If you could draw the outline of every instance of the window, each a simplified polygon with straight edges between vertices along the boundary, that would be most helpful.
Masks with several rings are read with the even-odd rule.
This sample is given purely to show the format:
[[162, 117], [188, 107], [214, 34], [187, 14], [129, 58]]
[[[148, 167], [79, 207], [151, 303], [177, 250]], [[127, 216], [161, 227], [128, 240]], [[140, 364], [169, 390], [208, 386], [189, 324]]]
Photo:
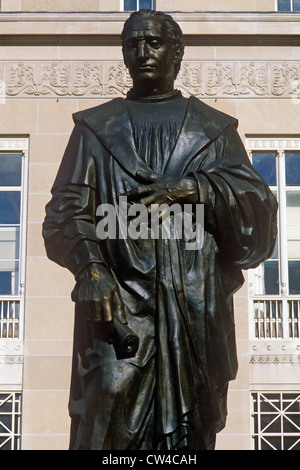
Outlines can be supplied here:
[[255, 450], [300, 450], [300, 394], [287, 392], [273, 393], [268, 392], [266, 393], [257, 392], [252, 394], [252, 403], [253, 409], [252, 413], [253, 421], [253, 437]]
[[22, 187], [22, 153], [5, 153], [1, 152], [0, 155], [0, 295], [14, 295], [18, 292], [19, 280], [20, 250], [21, 197]]
[[27, 153], [28, 144], [27, 139], [0, 139], [0, 339], [16, 338], [20, 338], [21, 332], [21, 320], [23, 304], [25, 247], [26, 211]]
[[254, 331], [252, 335], [256, 338], [300, 338], [300, 140], [294, 139], [263, 139], [248, 139], [246, 144], [249, 150], [249, 155], [255, 168], [268, 184], [277, 199], [279, 204], [278, 215], [278, 236], [275, 250], [271, 258], [249, 273], [250, 286], [250, 293], [253, 297]]
[[278, 11], [281, 12], [292, 12], [292, 11], [296, 12], [300, 12], [300, 0], [278, 0]]
[[2, 393], [0, 391], [0, 450], [20, 450], [21, 424], [21, 393], [16, 392], [6, 393], [8, 392]]
[[121, 0], [121, 11], [136, 11], [142, 9], [146, 9], [155, 10], [155, 0]]

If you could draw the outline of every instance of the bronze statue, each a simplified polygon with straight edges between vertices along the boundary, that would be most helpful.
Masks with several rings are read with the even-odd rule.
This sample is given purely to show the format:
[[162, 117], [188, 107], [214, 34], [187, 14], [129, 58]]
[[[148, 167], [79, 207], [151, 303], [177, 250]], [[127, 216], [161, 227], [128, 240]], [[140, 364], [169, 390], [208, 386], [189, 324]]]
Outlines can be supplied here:
[[[237, 132], [237, 120], [213, 109], [194, 97], [185, 98], [173, 87], [184, 51], [182, 32], [170, 16], [159, 12], [142, 10], [132, 14], [125, 23], [122, 38], [124, 60], [133, 80], [133, 87], [126, 99], [118, 98], [74, 115], [75, 125], [52, 189], [53, 197], [47, 206], [43, 232], [48, 257], [73, 273], [77, 282], [71, 297], [76, 303], [72, 378], [69, 409], [72, 420], [70, 449], [123, 450], [174, 450], [179, 449], [214, 450], [216, 434], [225, 426], [228, 382], [236, 377], [237, 363], [232, 297], [244, 282], [242, 270], [255, 267], [272, 255], [276, 234], [276, 201], [266, 184], [252, 167]], [[203, 243], [196, 249], [186, 250], [186, 240], [174, 237], [123, 237], [121, 223], [117, 216], [117, 236], [99, 237], [97, 233], [98, 207], [104, 204], [119, 210], [119, 197], [127, 197], [129, 207], [136, 203], [151, 212], [156, 205], [187, 204], [194, 209], [199, 204], [204, 205], [204, 226]], [[120, 352], [121, 335], [128, 339], [128, 345]]]

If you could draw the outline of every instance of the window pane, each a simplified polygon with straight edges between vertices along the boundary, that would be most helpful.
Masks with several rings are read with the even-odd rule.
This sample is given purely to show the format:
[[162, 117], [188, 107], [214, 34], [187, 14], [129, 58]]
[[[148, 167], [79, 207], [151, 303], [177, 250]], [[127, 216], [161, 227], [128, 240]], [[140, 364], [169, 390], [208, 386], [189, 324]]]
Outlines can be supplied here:
[[294, 433], [299, 431], [300, 419], [298, 418], [300, 418], [299, 414], [294, 414], [288, 413], [286, 418], [283, 419], [283, 432], [286, 433]]
[[300, 294], [300, 261], [290, 261], [288, 262], [289, 282], [289, 294], [292, 295], [296, 295]]
[[7, 263], [0, 262], [0, 295], [18, 295], [19, 273], [19, 262], [5, 262]]
[[[291, 259], [300, 259], [300, 244], [299, 233], [300, 229], [298, 226], [297, 228], [298, 233], [297, 236], [297, 240], [288, 240], [288, 258]], [[291, 229], [295, 227], [289, 227]]]
[[278, 11], [291, 11], [291, 5], [290, 0], [278, 0]]
[[287, 223], [288, 225], [292, 224], [296, 224], [296, 225], [300, 224], [300, 192], [292, 191], [294, 192], [288, 191], [286, 195], [287, 205]]
[[279, 436], [277, 437], [270, 436], [266, 435], [261, 441], [261, 450], [281, 450], [281, 439]]
[[300, 192], [287, 192], [286, 196], [287, 206], [287, 210], [286, 214], [287, 220], [287, 227], [288, 249], [288, 259], [300, 259]]
[[139, 9], [151, 9], [151, 2], [152, 4], [151, 0], [140, 0], [139, 5]]
[[284, 439], [284, 446], [282, 450], [291, 450], [295, 451], [296, 450], [300, 450], [300, 439], [298, 434], [296, 437], [285, 436]]
[[286, 153], [285, 157], [286, 167], [286, 185], [289, 186], [300, 186], [300, 153]]
[[273, 254], [272, 253], [271, 259], [276, 259], [277, 261], [278, 257], [278, 239], [277, 237], [276, 242]]
[[19, 227], [12, 227], [4, 229], [0, 227], [0, 260], [7, 259], [13, 260], [19, 258], [19, 236], [20, 232]]
[[276, 186], [276, 155], [271, 153], [266, 153], [254, 152], [252, 158], [252, 164], [256, 170], [266, 182], [270, 186]]
[[278, 259], [271, 259], [258, 266], [255, 270], [254, 275], [254, 295], [278, 295], [279, 291], [279, 280]]
[[274, 433], [280, 433], [281, 427], [281, 423], [279, 417], [276, 418], [276, 414], [274, 413], [272, 414], [266, 415], [262, 414], [261, 417], [261, 426], [263, 430], [269, 434]]
[[279, 292], [279, 284], [278, 265], [278, 261], [270, 261], [270, 260], [263, 263], [264, 275], [264, 292], [262, 292], [262, 294], [269, 295], [277, 295]]
[[137, 10], [137, 0], [124, 0], [124, 11], [133, 11]]
[[20, 191], [2, 191], [0, 194], [0, 224], [16, 224], [20, 223]]
[[21, 186], [22, 157], [21, 154], [0, 154], [0, 186]]
[[300, 0], [293, 0], [293, 11], [298, 11], [299, 13], [300, 9]]

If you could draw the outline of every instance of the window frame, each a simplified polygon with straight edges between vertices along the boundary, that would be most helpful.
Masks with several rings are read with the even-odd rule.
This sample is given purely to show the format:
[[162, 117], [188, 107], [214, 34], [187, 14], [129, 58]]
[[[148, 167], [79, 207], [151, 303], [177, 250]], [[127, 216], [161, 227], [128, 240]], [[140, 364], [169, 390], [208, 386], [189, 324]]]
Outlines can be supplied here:
[[246, 136], [245, 145], [250, 161], [252, 161], [252, 153], [256, 151], [267, 152], [274, 152], [276, 155], [277, 177], [276, 189], [278, 193], [279, 210], [277, 215], [278, 225], [278, 251], [279, 289], [278, 293], [273, 295], [263, 294], [257, 294], [254, 289], [256, 276], [259, 268], [248, 270], [248, 276], [249, 298], [249, 311], [250, 315], [249, 322], [251, 339], [282, 340], [300, 338], [300, 294], [295, 295], [288, 293], [288, 286], [289, 280], [288, 271], [287, 228], [286, 219], [287, 215], [286, 206], [286, 196], [288, 191], [296, 191], [300, 193], [300, 186], [290, 186], [286, 185], [285, 176], [285, 161], [284, 154], [290, 152], [300, 152], [300, 137], [290, 136], [280, 136], [276, 137], [262, 136]]
[[[29, 144], [29, 137], [0, 137], [0, 153], [11, 154], [21, 153], [22, 159], [22, 173], [20, 189], [21, 200], [20, 205], [20, 237], [19, 260], [19, 280], [18, 289], [16, 293], [12, 295], [0, 295], [0, 341], [10, 341], [14, 340], [18, 341], [23, 339], [24, 329], [24, 299], [25, 283], [26, 261], [26, 245], [27, 223], [27, 211], [28, 189], [28, 166]], [[4, 333], [3, 326], [6, 321], [6, 331], [8, 331], [8, 324], [9, 320], [13, 327], [17, 326], [18, 334], [11, 336]], [[13, 310], [12, 318], [8, 319], [4, 319], [4, 312], [5, 305]], [[14, 188], [1, 186], [1, 190], [11, 190]], [[16, 310], [16, 305], [19, 305], [17, 318], [14, 314]]]

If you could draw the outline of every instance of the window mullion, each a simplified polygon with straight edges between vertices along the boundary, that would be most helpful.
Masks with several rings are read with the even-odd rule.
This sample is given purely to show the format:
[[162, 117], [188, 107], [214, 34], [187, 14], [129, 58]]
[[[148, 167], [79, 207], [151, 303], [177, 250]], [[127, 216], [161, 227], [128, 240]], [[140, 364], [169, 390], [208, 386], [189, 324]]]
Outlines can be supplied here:
[[27, 202], [28, 180], [28, 153], [23, 151], [22, 166], [22, 181], [21, 204], [20, 222], [21, 224], [20, 242], [19, 253], [19, 290], [18, 294], [24, 296], [25, 274], [25, 266], [26, 242], [26, 233], [27, 211]]
[[[285, 164], [285, 155], [283, 150], [278, 150], [277, 157], [277, 166], [278, 164], [277, 178], [279, 210], [278, 212], [279, 216], [278, 231], [279, 229], [278, 238], [278, 250], [279, 268], [280, 294], [283, 296], [287, 296], [289, 283], [288, 276], [288, 261], [287, 238], [286, 209], [286, 192], [285, 185], [286, 187]], [[285, 297], [282, 302], [282, 314], [283, 338], [289, 338], [288, 308], [288, 303]]]
[[285, 179], [285, 169], [284, 150], [279, 150], [277, 154], [278, 176], [278, 191], [279, 213], [279, 231], [278, 235], [279, 241], [279, 266], [280, 288], [280, 295], [288, 295], [288, 264], [287, 241], [286, 211], [286, 202]]

